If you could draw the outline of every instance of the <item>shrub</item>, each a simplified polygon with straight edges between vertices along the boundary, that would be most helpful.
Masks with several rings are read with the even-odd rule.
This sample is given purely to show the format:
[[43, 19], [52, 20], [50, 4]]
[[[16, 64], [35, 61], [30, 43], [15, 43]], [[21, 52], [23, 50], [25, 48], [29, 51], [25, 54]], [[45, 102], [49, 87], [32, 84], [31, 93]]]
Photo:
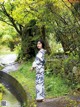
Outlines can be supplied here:
[[64, 53], [61, 57], [61, 55], [58, 55], [58, 57], [54, 56], [50, 56], [46, 62], [46, 75], [48, 76], [56, 74], [54, 75], [60, 75], [62, 78], [67, 79], [68, 85], [70, 85], [74, 88], [76, 84], [77, 86], [80, 82], [79, 75], [80, 77], [80, 64], [78, 55], [70, 54], [65, 56]]

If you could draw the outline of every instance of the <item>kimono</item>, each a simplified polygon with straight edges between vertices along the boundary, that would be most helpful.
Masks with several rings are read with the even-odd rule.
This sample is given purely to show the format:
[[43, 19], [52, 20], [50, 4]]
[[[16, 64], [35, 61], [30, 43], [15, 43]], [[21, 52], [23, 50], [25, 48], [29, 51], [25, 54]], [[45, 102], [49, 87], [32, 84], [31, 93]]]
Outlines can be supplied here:
[[45, 61], [44, 57], [46, 50], [42, 49], [40, 50], [38, 51], [40, 52], [38, 52], [34, 61], [32, 65], [32, 67], [36, 69], [36, 100], [40, 100], [44, 99], [45, 95], [44, 82], [44, 67]]

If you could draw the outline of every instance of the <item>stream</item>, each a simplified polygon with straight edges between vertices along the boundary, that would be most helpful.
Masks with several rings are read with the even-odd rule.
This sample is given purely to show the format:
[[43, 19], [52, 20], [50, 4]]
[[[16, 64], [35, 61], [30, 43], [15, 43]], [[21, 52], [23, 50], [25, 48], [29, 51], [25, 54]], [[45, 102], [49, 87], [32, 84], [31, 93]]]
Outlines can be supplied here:
[[[5, 91], [5, 95], [4, 93], [2, 103], [4, 100], [6, 107], [21, 107], [20, 103], [19, 103], [14, 95], [7, 89]], [[3, 104], [2, 105], [3, 107]]]
[[11, 71], [15, 71], [19, 68], [19, 64], [16, 62], [15, 61], [17, 57], [17, 54], [10, 54], [6, 55], [0, 55], [0, 64], [3, 68], [2, 71], [7, 73]]
[[[25, 93], [23, 89], [18, 82], [11, 77], [10, 78], [7, 74], [10, 72], [18, 70], [19, 66], [20, 65], [16, 62], [14, 61], [17, 59], [17, 55], [15, 54], [9, 54], [7, 55], [0, 55], [0, 66], [4, 67], [3, 68], [0, 72], [0, 82], [5, 86], [6, 90], [5, 89], [5, 94], [3, 94], [3, 98], [1, 102], [0, 103], [0, 107], [5, 107], [3, 106], [8, 107], [21, 107], [21, 102], [19, 102], [18, 98], [17, 100], [17, 95], [19, 98], [20, 94], [19, 92], [23, 91], [21, 92], [24, 94], [20, 96], [23, 96], [21, 98], [25, 96], [25, 94], [23, 93]], [[17, 83], [18, 86], [17, 87], [13, 84]], [[14, 94], [13, 95], [10, 91], [11, 90]], [[14, 90], [17, 89], [16, 91]], [[17, 93], [15, 92], [18, 91]], [[19, 93], [18, 95], [16, 94]], [[9, 82], [10, 80], [10, 84]], [[10, 90], [8, 89], [10, 88]]]

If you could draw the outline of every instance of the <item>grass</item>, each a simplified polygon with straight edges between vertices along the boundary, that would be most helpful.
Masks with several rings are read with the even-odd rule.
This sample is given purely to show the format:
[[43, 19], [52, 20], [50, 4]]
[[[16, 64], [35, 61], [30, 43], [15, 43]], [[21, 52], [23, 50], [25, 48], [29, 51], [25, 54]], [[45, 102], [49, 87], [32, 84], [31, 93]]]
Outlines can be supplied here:
[[[17, 79], [23, 86], [27, 92], [29, 92], [33, 99], [35, 99], [36, 94], [35, 93], [35, 78], [36, 74], [35, 71], [31, 72], [30, 70], [32, 63], [33, 62], [25, 62], [27, 63], [23, 63], [20, 67], [18, 71], [14, 72], [10, 72], [10, 76], [11, 75]], [[70, 88], [66, 85], [65, 80], [60, 77], [61, 76], [56, 76], [54, 75], [50, 76], [46, 75], [46, 72], [45, 75], [45, 84], [46, 94], [46, 98], [51, 98], [60, 96], [64, 96], [64, 95], [68, 94], [68, 93], [70, 90]]]
[[31, 94], [32, 98], [36, 97], [35, 96], [35, 72], [31, 72], [30, 69], [30, 65], [32, 64], [28, 63], [29, 64], [25, 63], [21, 65], [19, 70], [15, 72], [10, 72], [9, 74], [16, 78], [22, 85], [24, 88], [25, 86], [25, 90]]
[[59, 76], [54, 75], [53, 76], [47, 77], [45, 75], [45, 83], [46, 93], [48, 98], [57, 97], [67, 95], [69, 93], [70, 89], [66, 83], [64, 79], [63, 79], [58, 75]]

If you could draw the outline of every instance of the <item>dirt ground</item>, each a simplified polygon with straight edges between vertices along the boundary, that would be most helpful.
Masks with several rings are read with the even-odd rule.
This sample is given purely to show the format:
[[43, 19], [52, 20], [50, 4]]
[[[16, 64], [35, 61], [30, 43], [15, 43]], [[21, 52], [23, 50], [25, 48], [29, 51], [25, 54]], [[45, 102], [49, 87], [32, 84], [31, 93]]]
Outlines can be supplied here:
[[80, 107], [80, 101], [76, 101], [71, 99], [72, 100], [67, 99], [64, 97], [60, 98], [62, 97], [59, 98], [47, 99], [46, 98], [44, 102], [39, 102], [37, 103], [37, 107]]

